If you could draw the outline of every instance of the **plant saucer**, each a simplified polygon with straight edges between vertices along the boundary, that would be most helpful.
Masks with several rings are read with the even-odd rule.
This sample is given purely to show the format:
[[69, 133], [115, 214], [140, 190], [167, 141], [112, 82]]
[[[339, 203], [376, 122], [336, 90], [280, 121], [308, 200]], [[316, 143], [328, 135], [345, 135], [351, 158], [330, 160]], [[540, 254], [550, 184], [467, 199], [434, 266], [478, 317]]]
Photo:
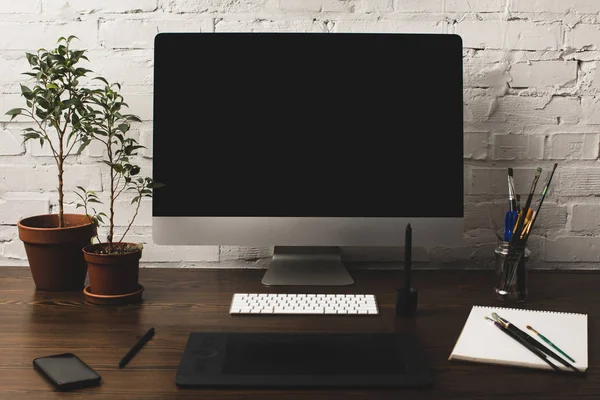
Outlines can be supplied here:
[[139, 283], [139, 289], [134, 292], [126, 294], [110, 295], [105, 295], [95, 294], [91, 292], [90, 286], [86, 286], [83, 290], [84, 293], [88, 302], [95, 304], [104, 305], [120, 305], [137, 303], [142, 300], [142, 294], [144, 290], [144, 286]]

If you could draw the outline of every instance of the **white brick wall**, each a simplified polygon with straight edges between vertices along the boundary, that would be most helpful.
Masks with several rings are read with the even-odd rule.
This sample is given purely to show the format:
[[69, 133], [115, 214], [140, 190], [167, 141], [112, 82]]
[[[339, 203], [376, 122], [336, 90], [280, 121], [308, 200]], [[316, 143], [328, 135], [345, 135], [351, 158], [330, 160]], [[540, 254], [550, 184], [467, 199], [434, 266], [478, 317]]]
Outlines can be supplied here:
[[[133, 129], [147, 149], [140, 152], [139, 161], [149, 173], [152, 153], [152, 45], [156, 32], [173, 31], [231, 32], [235, 31], [394, 32], [458, 33], [464, 41], [465, 127], [465, 241], [457, 248], [418, 249], [419, 261], [482, 266], [490, 266], [496, 234], [500, 233], [506, 204], [506, 168], [514, 166], [517, 191], [525, 198], [536, 166], [549, 170], [554, 162], [560, 163], [531, 243], [533, 255], [542, 266], [570, 264], [577, 267], [596, 268], [600, 260], [600, 169], [597, 165], [600, 148], [600, 31], [598, 0], [250, 0], [227, 1], [201, 0], [4, 0], [0, 9], [0, 265], [27, 265], [24, 250], [16, 232], [16, 221], [25, 216], [56, 211], [56, 170], [49, 152], [32, 142], [22, 146], [20, 132], [29, 124], [20, 118], [11, 122], [4, 112], [23, 104], [18, 85], [27, 66], [23, 52], [53, 46], [58, 36], [78, 35], [78, 47], [89, 49], [90, 69], [124, 84], [124, 94], [133, 112], [145, 120]], [[160, 246], [151, 243], [151, 203], [145, 201], [128, 240], [145, 242], [143, 262], [151, 265], [165, 263], [193, 267], [196, 262], [269, 257], [269, 248]], [[95, 190], [104, 198], [107, 178], [98, 162], [103, 148], [91, 145], [82, 156], [70, 159], [66, 179], [67, 201], [74, 202], [73, 186], [82, 185]], [[401, 258], [401, 251], [372, 248], [368, 249], [344, 249], [345, 258], [357, 260], [385, 260]], [[117, 204], [117, 227], [122, 233], [133, 211], [125, 198]], [[67, 204], [67, 210], [76, 211], [73, 204]]]

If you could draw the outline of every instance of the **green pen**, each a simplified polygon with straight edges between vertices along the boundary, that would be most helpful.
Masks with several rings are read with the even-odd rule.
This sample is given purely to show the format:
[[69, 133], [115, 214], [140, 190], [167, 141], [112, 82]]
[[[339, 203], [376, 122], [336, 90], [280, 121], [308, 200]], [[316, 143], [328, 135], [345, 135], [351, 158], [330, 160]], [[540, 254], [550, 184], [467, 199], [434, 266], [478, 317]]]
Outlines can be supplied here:
[[538, 332], [532, 327], [529, 325], [527, 325], [527, 328], [532, 331], [544, 341], [547, 343], [567, 358], [572, 362], [575, 363], [575, 360], [574, 360], [569, 356], [565, 353], [553, 343], [543, 335]]

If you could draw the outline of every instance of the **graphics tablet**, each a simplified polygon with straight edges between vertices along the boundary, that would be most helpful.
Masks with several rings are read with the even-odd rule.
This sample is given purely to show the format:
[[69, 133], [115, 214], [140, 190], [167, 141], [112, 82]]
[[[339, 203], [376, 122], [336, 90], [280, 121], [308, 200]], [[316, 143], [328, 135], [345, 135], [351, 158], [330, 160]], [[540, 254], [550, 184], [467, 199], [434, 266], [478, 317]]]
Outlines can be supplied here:
[[410, 333], [274, 333], [192, 332], [189, 336], [176, 376], [176, 385], [183, 388], [221, 387], [405, 387], [428, 386], [432, 384], [431, 372], [418, 340]]

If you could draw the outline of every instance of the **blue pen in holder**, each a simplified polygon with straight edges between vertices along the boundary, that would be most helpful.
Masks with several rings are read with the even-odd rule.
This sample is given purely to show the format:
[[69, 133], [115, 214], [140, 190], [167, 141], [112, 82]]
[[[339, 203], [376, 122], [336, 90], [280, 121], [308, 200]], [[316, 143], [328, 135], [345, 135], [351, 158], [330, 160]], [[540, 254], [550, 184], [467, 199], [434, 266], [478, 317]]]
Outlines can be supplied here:
[[512, 237], [512, 233], [515, 227], [518, 217], [518, 212], [514, 211], [508, 211], [505, 216], [504, 227], [504, 241], [509, 243]]

